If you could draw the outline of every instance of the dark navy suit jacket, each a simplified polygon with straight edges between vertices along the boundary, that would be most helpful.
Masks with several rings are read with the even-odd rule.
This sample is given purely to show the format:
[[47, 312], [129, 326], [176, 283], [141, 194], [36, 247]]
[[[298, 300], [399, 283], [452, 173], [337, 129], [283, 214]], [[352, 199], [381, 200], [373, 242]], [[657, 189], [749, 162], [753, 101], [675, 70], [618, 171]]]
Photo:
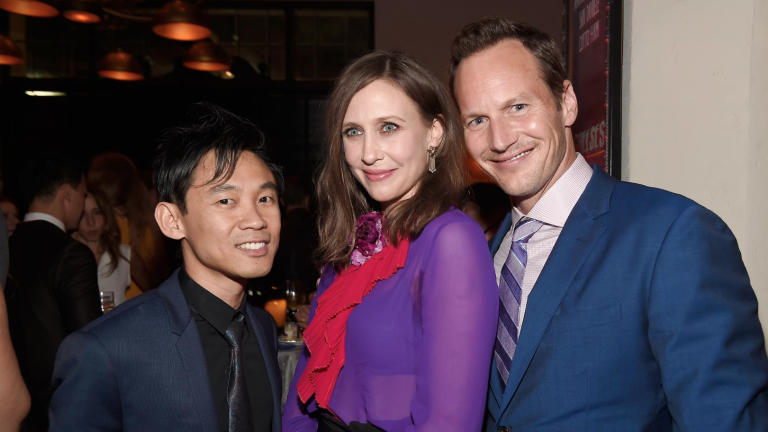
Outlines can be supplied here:
[[[126, 431], [149, 432], [185, 431], [214, 432], [219, 429], [205, 358], [196, 325], [178, 281], [178, 270], [157, 289], [127, 302], [65, 339], [57, 354], [53, 380], [55, 391], [50, 406], [50, 431]], [[273, 400], [272, 432], [281, 431], [281, 380], [277, 362], [276, 331], [271, 316], [248, 305], [248, 313], [267, 368]]]
[[[529, 297], [527, 307], [506, 390], [502, 391], [496, 366], [492, 367], [485, 431], [551, 431], [680, 431], [705, 432], [768, 431], [768, 364], [756, 300], [735, 238], [724, 222], [712, 212], [677, 194], [614, 180], [596, 167], [592, 179], [569, 217], [550, 256]], [[494, 255], [511, 224], [509, 215], [491, 244]]]

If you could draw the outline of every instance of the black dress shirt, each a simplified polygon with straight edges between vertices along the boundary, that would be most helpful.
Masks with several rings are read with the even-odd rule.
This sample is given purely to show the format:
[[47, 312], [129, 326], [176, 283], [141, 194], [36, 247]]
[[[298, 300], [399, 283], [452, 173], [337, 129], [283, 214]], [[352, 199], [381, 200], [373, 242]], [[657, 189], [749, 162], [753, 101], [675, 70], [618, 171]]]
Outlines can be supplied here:
[[179, 273], [179, 281], [184, 295], [195, 319], [206, 360], [213, 397], [221, 432], [229, 431], [228, 422], [227, 387], [229, 377], [230, 347], [225, 337], [226, 330], [237, 313], [242, 312], [245, 317], [245, 327], [243, 338], [244, 369], [255, 432], [270, 432], [271, 428], [273, 408], [272, 395], [265, 363], [249, 317], [247, 313], [245, 298], [237, 311], [190, 278], [183, 267]]

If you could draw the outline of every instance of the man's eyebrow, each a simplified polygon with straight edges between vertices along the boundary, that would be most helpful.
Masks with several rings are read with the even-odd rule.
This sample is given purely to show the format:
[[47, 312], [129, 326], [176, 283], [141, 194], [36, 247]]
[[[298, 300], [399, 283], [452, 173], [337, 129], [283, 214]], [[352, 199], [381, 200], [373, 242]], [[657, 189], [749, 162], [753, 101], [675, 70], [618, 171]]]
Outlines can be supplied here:
[[[519, 104], [523, 100], [527, 99], [527, 95], [521, 94], [512, 97], [506, 100], [501, 106], [502, 109], [506, 109], [511, 106]], [[471, 119], [474, 119], [485, 115], [475, 111], [469, 111], [465, 113], [461, 113], [460, 119], [461, 117], [462, 122], [466, 122]]]
[[240, 191], [241, 189], [239, 186], [227, 183], [226, 183], [215, 186], [208, 191], [208, 195], [216, 195], [224, 192], [231, 191]]
[[277, 185], [274, 182], [268, 181], [262, 184], [259, 189], [262, 190], [269, 189], [267, 190], [272, 190], [276, 192], [278, 191]]

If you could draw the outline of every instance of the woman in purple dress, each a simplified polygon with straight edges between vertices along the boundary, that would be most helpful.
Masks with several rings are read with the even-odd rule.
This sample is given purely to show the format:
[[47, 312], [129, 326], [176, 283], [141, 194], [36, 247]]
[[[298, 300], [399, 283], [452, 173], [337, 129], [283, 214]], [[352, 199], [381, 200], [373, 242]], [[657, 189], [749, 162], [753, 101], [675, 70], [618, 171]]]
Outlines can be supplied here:
[[465, 189], [462, 131], [445, 88], [425, 67], [403, 53], [373, 52], [357, 60], [342, 73], [330, 97], [326, 120], [327, 144], [324, 150], [324, 164], [317, 181], [320, 247], [317, 254], [325, 265], [304, 338], [306, 342], [283, 412], [283, 431], [481, 431], [498, 313], [498, 293], [491, 257], [481, 228], [468, 216], [453, 207]]

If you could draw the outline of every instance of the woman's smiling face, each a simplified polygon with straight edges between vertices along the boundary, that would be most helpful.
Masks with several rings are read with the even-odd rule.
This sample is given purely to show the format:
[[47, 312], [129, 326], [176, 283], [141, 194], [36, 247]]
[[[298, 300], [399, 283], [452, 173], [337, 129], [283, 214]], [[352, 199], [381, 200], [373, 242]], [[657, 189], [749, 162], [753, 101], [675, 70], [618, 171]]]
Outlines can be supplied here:
[[398, 87], [386, 80], [379, 79], [374, 81], [356, 93], [351, 100], [343, 121], [342, 130], [345, 159], [353, 174], [373, 199], [380, 203], [383, 209], [394, 203], [412, 196], [416, 191], [427, 169], [429, 146], [438, 146], [442, 138], [443, 130], [441, 123], [435, 120], [427, 122], [421, 115], [416, 104]]

